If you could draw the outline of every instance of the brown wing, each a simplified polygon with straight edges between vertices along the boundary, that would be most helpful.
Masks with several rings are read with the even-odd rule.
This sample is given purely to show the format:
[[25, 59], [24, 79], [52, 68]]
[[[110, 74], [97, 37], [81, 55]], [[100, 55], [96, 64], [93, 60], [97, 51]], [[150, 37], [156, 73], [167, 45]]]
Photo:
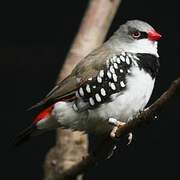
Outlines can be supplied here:
[[111, 55], [111, 51], [105, 44], [95, 50], [87, 56], [82, 60], [80, 62], [73, 70], [71, 74], [61, 82], [52, 89], [43, 100], [28, 109], [29, 110], [47, 103], [50, 104], [58, 101], [63, 99], [67, 97], [70, 97], [75, 95], [75, 91], [85, 82], [89, 79], [87, 78], [95, 77], [101, 69], [104, 69], [106, 65], [106, 61]]

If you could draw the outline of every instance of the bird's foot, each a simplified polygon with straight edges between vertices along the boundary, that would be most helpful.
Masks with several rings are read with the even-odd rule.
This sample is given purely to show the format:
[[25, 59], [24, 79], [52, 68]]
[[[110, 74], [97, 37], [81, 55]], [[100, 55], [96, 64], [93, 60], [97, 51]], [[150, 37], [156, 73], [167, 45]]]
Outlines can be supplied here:
[[115, 137], [116, 139], [116, 133], [118, 128], [122, 127], [125, 123], [126, 122], [121, 122], [114, 118], [109, 118], [108, 122], [114, 126], [110, 134], [110, 137], [114, 139]]
[[[114, 126], [110, 134], [110, 137], [113, 139], [117, 138], [116, 135], [116, 133], [118, 129], [119, 128], [126, 124], [125, 122], [121, 122], [114, 118], [109, 118], [108, 122], [113, 125], [114, 125]], [[131, 144], [133, 136], [132, 133], [128, 133], [128, 141], [127, 145]]]

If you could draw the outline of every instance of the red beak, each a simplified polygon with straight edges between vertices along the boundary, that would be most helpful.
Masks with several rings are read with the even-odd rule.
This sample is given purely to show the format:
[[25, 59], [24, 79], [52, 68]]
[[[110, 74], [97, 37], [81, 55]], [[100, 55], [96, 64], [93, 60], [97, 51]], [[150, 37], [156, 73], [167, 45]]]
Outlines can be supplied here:
[[152, 30], [148, 32], [148, 39], [152, 41], [156, 41], [163, 36], [161, 35], [154, 30]]

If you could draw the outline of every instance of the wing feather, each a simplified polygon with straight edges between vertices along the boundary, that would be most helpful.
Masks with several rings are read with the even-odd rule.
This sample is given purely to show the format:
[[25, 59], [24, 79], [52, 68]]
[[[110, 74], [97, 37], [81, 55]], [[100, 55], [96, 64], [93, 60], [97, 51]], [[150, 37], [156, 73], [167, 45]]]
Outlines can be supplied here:
[[61, 82], [54, 87], [46, 96], [43, 100], [28, 109], [29, 110], [30, 110], [43, 105], [48, 104], [48, 105], [67, 97], [68, 96], [74, 95], [76, 90], [80, 87], [90, 78], [96, 77], [100, 69], [101, 69], [105, 68], [106, 64], [106, 59], [111, 55], [111, 51], [105, 44], [93, 51], [87, 56], [82, 60], [80, 62], [73, 70], [71, 74]]

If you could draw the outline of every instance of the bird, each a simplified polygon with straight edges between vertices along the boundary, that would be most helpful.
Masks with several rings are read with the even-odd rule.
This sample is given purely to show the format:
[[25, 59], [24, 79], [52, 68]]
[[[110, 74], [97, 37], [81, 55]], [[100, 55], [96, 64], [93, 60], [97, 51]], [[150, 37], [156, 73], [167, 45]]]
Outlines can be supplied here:
[[128, 20], [117, 29], [110, 38], [99, 47], [91, 52], [76, 65], [71, 74], [58, 84], [46, 95], [44, 99], [29, 109], [35, 108], [39, 106], [44, 108], [36, 117], [30, 126], [29, 126], [18, 135], [15, 140], [15, 144], [18, 145], [32, 137], [57, 128], [69, 128], [76, 131], [81, 131], [88, 134], [103, 135], [110, 134], [114, 136], [113, 128], [121, 126], [125, 124], [145, 108], [151, 96], [154, 86], [155, 80], [159, 70], [160, 62], [158, 52], [158, 41], [161, 36], [153, 27], [146, 22], [137, 19], [133, 20]]

